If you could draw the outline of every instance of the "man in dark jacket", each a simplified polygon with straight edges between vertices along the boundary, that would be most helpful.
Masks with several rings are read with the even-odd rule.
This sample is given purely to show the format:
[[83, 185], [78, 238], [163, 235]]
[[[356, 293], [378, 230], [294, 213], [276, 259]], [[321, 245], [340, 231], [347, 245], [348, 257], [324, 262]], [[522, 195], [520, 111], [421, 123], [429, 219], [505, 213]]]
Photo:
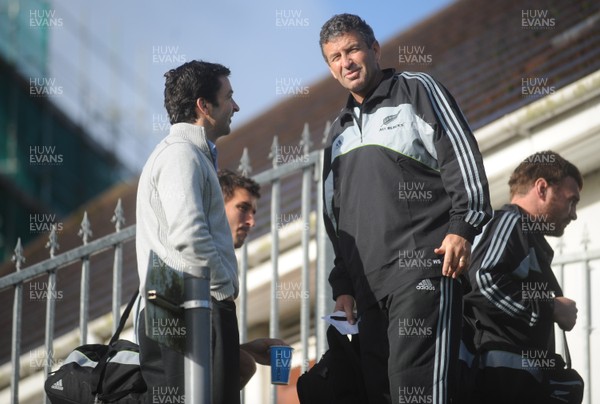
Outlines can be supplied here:
[[459, 276], [468, 267], [472, 241], [490, 217], [488, 186], [478, 147], [464, 116], [447, 90], [430, 76], [422, 73], [400, 73], [379, 67], [380, 48], [371, 28], [358, 15], [342, 14], [333, 17], [322, 26], [320, 37], [321, 51], [334, 78], [350, 92], [347, 103], [333, 124], [324, 164], [325, 224], [335, 252], [335, 263], [329, 279], [336, 302], [335, 309], [344, 311], [350, 323], [355, 323], [354, 304], [358, 310], [362, 365], [370, 403], [428, 402], [449, 403], [453, 400], [461, 323], [462, 293]]
[[561, 289], [551, 269], [553, 251], [544, 236], [562, 236], [567, 225], [577, 218], [576, 208], [583, 183], [581, 174], [575, 166], [550, 150], [532, 154], [515, 169], [509, 180], [511, 203], [497, 211], [474, 248], [470, 276], [473, 291], [465, 297], [465, 312], [467, 321], [473, 328], [475, 349], [478, 353], [474, 403], [548, 403], [541, 385], [544, 369], [554, 367], [554, 322], [563, 330], [570, 330], [574, 327], [577, 315], [576, 302], [563, 296]]

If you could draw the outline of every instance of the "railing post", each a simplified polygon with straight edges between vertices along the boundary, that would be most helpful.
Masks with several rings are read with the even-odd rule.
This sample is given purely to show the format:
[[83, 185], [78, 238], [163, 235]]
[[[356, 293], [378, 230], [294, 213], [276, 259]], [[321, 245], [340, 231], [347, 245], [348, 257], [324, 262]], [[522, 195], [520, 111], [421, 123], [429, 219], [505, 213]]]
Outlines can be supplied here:
[[[247, 245], [245, 242], [241, 248], [241, 255], [239, 272], [240, 286], [238, 300], [239, 298], [239, 332], [240, 344], [246, 343], [248, 338], [247, 311], [247, 284], [248, 262], [248, 254]], [[245, 390], [240, 390], [240, 404], [245, 404]]]
[[193, 276], [184, 272], [184, 300], [183, 307], [185, 311], [185, 319], [186, 329], [191, 332], [186, 339], [186, 353], [184, 361], [185, 377], [185, 404], [210, 404], [212, 400], [212, 384], [211, 379], [212, 357], [212, 339], [210, 281], [210, 268], [203, 267], [196, 271], [200, 276]]
[[[241, 255], [239, 271], [240, 288], [239, 293], [239, 325], [240, 343], [246, 342], [247, 338], [247, 272], [248, 266], [247, 259], [248, 261], [247, 243], [245, 242], [241, 248]], [[248, 177], [252, 171], [247, 147], [245, 147], [242, 155], [238, 169], [242, 176]]]
[[[11, 353], [11, 360], [13, 367], [11, 378], [11, 403], [18, 403], [19, 391], [18, 391], [20, 375], [20, 354], [21, 332], [22, 299], [23, 287], [22, 282], [15, 285], [15, 290], [13, 307]], [[15, 264], [16, 272], [20, 272], [22, 264], [26, 261], [23, 255], [23, 249], [20, 238], [18, 238], [12, 259]]]
[[[241, 254], [239, 270], [239, 297], [239, 331], [240, 343], [244, 343], [247, 342], [247, 286], [248, 261], [248, 252], [247, 243], [244, 243], [241, 249]], [[249, 177], [252, 170], [247, 146], [243, 151], [238, 170], [243, 177]], [[240, 404], [244, 404], [245, 400], [245, 392], [243, 389], [240, 393]]]
[[[317, 190], [317, 246], [318, 254], [317, 258], [316, 293], [316, 325], [315, 325], [317, 341], [317, 345], [316, 360], [318, 361], [328, 348], [326, 335], [327, 325], [321, 318], [328, 314], [333, 306], [332, 293], [328, 283], [328, 275], [333, 263], [333, 249], [326, 233], [323, 217], [324, 211], [323, 181], [322, 170], [324, 163], [324, 150], [320, 150], [319, 155], [317, 172], [319, 172]], [[331, 124], [327, 122], [324, 132], [324, 136], [322, 142], [324, 146], [327, 142]]]
[[[313, 166], [307, 166], [303, 169], [301, 205], [301, 213], [303, 225], [302, 232], [302, 270], [301, 275], [302, 293], [300, 302], [301, 304], [301, 333], [302, 357], [301, 372], [303, 373], [308, 370], [309, 358], [309, 344], [308, 342], [310, 330], [310, 279], [309, 275], [310, 261], [309, 251], [310, 237], [310, 221], [311, 199], [312, 171]], [[308, 160], [310, 147], [312, 145], [308, 123], [305, 124], [300, 144], [303, 148], [303, 157]]]
[[[277, 294], [279, 279], [278, 267], [279, 253], [279, 238], [280, 206], [280, 199], [281, 185], [279, 179], [274, 179], [271, 183], [272, 187], [271, 196], [271, 235], [272, 239], [271, 248], [272, 277], [271, 282], [271, 306], [270, 311], [269, 334], [270, 338], [279, 338], [279, 307], [277, 298]], [[273, 164], [273, 168], [277, 168], [280, 160], [280, 151], [277, 137], [275, 135], [269, 156], [272, 160]], [[271, 404], [277, 404], [277, 385], [271, 385], [270, 400]]]
[[591, 366], [592, 368], [591, 350], [592, 316], [591, 293], [591, 268], [589, 264], [588, 246], [590, 242], [589, 234], [586, 226], [584, 225], [582, 240], [583, 250], [584, 280], [584, 297], [583, 302], [585, 306], [585, 317], [584, 330], [585, 334], [584, 345], [584, 377], [586, 381], [584, 400], [587, 404], [591, 404], [592, 391]]
[[[122, 274], [122, 244], [120, 243], [116, 245], [115, 244], [113, 271], [113, 304], [112, 308], [113, 318], [113, 327], [112, 332], [115, 333], [118, 326], [120, 316], [121, 296], [121, 292], [122, 286], [121, 282]], [[122, 226], [125, 222], [124, 211], [122, 207], [122, 201], [119, 197], [111, 222], [115, 223], [115, 229], [117, 233], [121, 231]]]
[[[44, 367], [44, 378], [45, 380], [50, 372], [51, 372], [54, 358], [54, 352], [53, 348], [54, 336], [55, 306], [56, 292], [56, 270], [54, 269], [48, 273], [47, 298], [45, 332], [45, 345], [47, 354]], [[54, 258], [56, 249], [60, 248], [58, 243], [57, 226], [53, 223], [51, 232], [46, 247], [50, 249], [50, 258]], [[47, 396], [44, 397], [44, 402], [49, 404], [50, 402]]]
[[[82, 266], [80, 290], [80, 344], [82, 345], [87, 344], [87, 331], [89, 303], [89, 257], [84, 257], [82, 260]], [[87, 245], [89, 237], [91, 237], [92, 233], [90, 223], [88, 219], [87, 211], [85, 211], [84, 215], [78, 235], [82, 237], [83, 245]]]

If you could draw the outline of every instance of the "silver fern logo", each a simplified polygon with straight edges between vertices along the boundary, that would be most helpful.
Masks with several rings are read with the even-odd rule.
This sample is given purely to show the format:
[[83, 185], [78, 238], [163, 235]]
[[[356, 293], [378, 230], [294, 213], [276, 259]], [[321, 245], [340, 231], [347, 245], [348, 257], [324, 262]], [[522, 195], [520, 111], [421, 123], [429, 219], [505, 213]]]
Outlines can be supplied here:
[[381, 126], [387, 125], [391, 122], [395, 120], [399, 115], [401, 111], [399, 110], [396, 114], [390, 115], [384, 118]]

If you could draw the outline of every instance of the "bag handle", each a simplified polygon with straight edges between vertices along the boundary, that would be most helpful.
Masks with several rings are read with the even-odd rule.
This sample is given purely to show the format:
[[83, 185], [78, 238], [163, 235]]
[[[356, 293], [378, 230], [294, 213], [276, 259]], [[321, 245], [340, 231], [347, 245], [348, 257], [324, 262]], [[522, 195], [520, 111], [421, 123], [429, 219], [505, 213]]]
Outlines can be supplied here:
[[109, 345], [115, 342], [119, 339], [121, 333], [125, 326], [125, 324], [134, 305], [139, 293], [137, 288], [125, 309], [120, 319], [119, 324], [114, 334], [111, 338]]
[[96, 365], [92, 372], [91, 376], [92, 394], [102, 394], [100, 382], [103, 378], [107, 361], [112, 356], [113, 352], [111, 346], [118, 340], [127, 320], [139, 293], [138, 288], [134, 293], [120, 318], [119, 324], [108, 345], [106, 352]]

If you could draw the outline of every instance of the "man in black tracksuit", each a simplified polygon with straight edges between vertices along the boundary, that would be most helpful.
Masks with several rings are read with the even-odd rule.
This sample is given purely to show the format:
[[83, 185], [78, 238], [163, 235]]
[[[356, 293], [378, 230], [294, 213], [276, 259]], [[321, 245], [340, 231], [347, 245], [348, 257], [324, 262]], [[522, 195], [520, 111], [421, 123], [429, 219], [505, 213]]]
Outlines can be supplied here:
[[[474, 341], [466, 341], [477, 353], [473, 403], [489, 404], [500, 403], [547, 404], [549, 400], [542, 382], [544, 370], [555, 366], [553, 355], [555, 351], [554, 326], [555, 321], [563, 330], [571, 330], [575, 324], [577, 310], [574, 301], [565, 297], [551, 269], [553, 252], [544, 235], [561, 236], [569, 222], [576, 219], [576, 207], [583, 181], [579, 170], [556, 153], [548, 151], [534, 154], [523, 161], [513, 173], [510, 179], [511, 204], [503, 206], [485, 228], [481, 237], [475, 243], [469, 275], [473, 290], [465, 297], [465, 317], [473, 329]], [[469, 358], [461, 354], [461, 359]]]
[[424, 73], [395, 73], [393, 69], [381, 70], [379, 66], [380, 48], [371, 29], [359, 16], [344, 14], [332, 17], [321, 29], [320, 44], [323, 55], [334, 78], [351, 93], [345, 106], [331, 127], [331, 144], [326, 150], [324, 169], [325, 224], [335, 251], [335, 262], [329, 278], [338, 310], [344, 310], [350, 322], [354, 322], [354, 303], [358, 311], [362, 366], [370, 403], [449, 403], [453, 401], [461, 324], [462, 294], [459, 276], [469, 263], [471, 243], [490, 217], [488, 185], [477, 144], [465, 119], [452, 97], [442, 85]]

